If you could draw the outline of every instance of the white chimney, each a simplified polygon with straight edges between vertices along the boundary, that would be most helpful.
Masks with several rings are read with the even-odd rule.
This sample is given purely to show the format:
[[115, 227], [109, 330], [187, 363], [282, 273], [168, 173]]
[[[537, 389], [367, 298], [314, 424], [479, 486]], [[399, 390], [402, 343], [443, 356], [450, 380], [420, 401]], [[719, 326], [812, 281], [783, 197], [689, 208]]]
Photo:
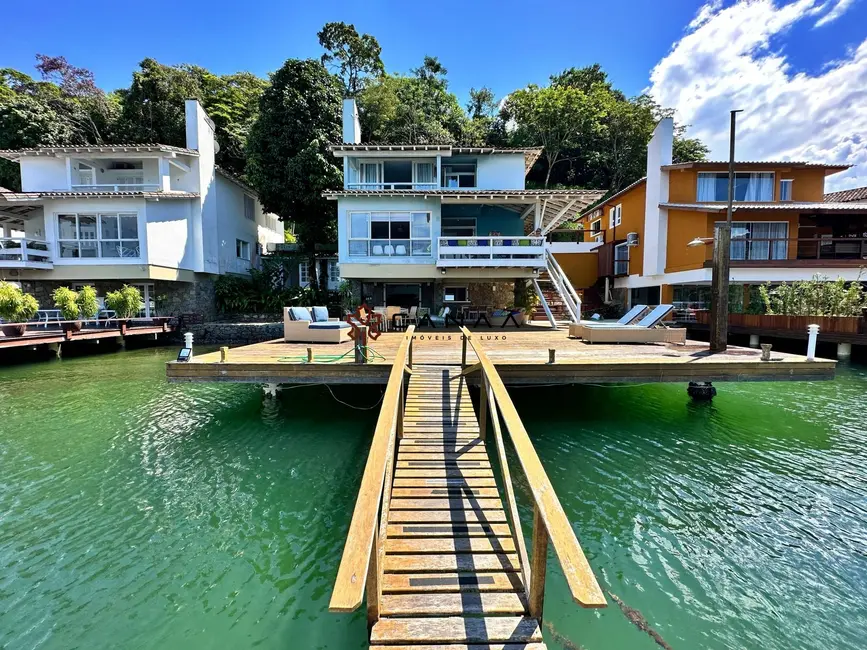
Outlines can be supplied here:
[[348, 143], [357, 144], [361, 143], [361, 131], [360, 127], [359, 116], [355, 99], [351, 98], [343, 99], [343, 142]]
[[192, 270], [209, 273], [219, 273], [219, 245], [217, 234], [215, 179], [215, 156], [218, 150], [215, 138], [215, 126], [198, 101], [194, 99], [185, 100], [186, 148], [197, 150], [199, 155], [191, 159], [190, 172], [180, 176], [179, 189], [195, 192], [199, 194], [199, 199], [193, 203], [190, 225], [191, 264]]
[[673, 119], [669, 117], [660, 121], [656, 127], [647, 148], [646, 198], [645, 211], [643, 263], [643, 276], [663, 274], [665, 270], [667, 241], [668, 210], [659, 207], [659, 203], [666, 203], [669, 199], [669, 172], [661, 167], [672, 164], [674, 128]]

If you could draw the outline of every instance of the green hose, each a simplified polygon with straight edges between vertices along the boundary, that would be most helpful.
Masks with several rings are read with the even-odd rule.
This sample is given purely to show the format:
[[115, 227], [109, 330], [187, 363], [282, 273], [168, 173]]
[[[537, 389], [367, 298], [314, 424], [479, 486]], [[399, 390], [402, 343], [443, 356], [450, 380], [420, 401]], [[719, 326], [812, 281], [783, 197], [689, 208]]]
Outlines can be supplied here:
[[[355, 353], [355, 349], [352, 349], [340, 355], [316, 355], [313, 363], [336, 363]], [[377, 352], [371, 346], [361, 346], [362, 356], [366, 362], [370, 362], [380, 360], [385, 362], [385, 357]], [[292, 356], [279, 357], [277, 361], [283, 363], [308, 363], [307, 355], [296, 355]]]

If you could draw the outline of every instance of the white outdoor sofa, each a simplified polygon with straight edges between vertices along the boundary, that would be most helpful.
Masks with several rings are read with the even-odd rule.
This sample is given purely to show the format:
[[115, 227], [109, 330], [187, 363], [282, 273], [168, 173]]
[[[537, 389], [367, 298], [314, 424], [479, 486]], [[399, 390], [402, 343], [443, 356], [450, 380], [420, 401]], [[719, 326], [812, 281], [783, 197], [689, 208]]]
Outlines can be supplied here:
[[327, 307], [284, 307], [284, 342], [339, 343], [350, 340], [349, 333], [352, 327], [347, 323], [336, 318], [328, 318]]

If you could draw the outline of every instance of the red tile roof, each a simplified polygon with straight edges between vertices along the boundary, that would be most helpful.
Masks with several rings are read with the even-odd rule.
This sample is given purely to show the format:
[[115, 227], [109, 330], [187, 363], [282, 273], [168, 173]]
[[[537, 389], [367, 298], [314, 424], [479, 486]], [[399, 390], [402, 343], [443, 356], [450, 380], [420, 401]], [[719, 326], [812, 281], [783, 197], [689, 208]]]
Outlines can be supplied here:
[[842, 203], [863, 201], [867, 201], [867, 187], [861, 187], [824, 194], [824, 201], [830, 203], [842, 202]]

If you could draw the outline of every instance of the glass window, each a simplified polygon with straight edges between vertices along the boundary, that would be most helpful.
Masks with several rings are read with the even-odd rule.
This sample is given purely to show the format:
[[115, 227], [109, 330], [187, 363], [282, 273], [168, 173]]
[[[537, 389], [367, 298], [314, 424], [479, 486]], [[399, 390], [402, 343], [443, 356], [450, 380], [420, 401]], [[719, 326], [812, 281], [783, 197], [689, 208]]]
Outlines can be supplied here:
[[444, 302], [467, 302], [468, 298], [467, 287], [446, 287], [444, 290]]
[[251, 220], [255, 220], [255, 204], [254, 200], [251, 196], [244, 194], [244, 215], [246, 219]]
[[371, 239], [385, 239], [389, 238], [390, 226], [388, 222], [375, 221], [371, 223]]
[[100, 226], [103, 239], [115, 240], [120, 239], [120, 233], [118, 225], [118, 215], [100, 215]]
[[349, 256], [368, 256], [368, 240], [351, 240], [349, 243]]
[[121, 234], [121, 239], [138, 239], [138, 221], [136, 215], [125, 214], [127, 215], [119, 215]]
[[614, 272], [615, 275], [628, 275], [629, 263], [629, 249], [628, 245], [624, 243], [615, 246], [614, 253], [615, 251]]
[[473, 163], [460, 163], [458, 164], [452, 164], [444, 165], [442, 174], [443, 178], [443, 187], [452, 188], [472, 188], [476, 186], [476, 165]]
[[77, 239], [76, 233], [77, 231], [77, 220], [76, 215], [58, 215], [59, 229], [59, 239], [66, 240], [73, 239]]
[[730, 251], [732, 260], [774, 260], [787, 259], [787, 240], [788, 224], [784, 222], [734, 222], [732, 226], [732, 239]]
[[[736, 172], [734, 182], [734, 200], [741, 202], [762, 202], [774, 200], [774, 172]], [[696, 196], [698, 202], [724, 202], [728, 200], [728, 172], [699, 172]]]
[[792, 199], [793, 179], [784, 179], [780, 181], [780, 201], [791, 201]]
[[399, 221], [391, 221], [390, 228], [391, 239], [408, 239], [410, 236], [410, 223], [407, 219], [406, 221], [401, 220]]
[[430, 213], [412, 213], [412, 224], [411, 233], [413, 238], [429, 238], [431, 235], [430, 220]]
[[436, 181], [434, 180], [435, 166], [431, 163], [416, 163], [416, 183], [423, 184], [432, 184]]
[[367, 238], [369, 233], [368, 228], [369, 213], [350, 213], [350, 238], [357, 239]]

